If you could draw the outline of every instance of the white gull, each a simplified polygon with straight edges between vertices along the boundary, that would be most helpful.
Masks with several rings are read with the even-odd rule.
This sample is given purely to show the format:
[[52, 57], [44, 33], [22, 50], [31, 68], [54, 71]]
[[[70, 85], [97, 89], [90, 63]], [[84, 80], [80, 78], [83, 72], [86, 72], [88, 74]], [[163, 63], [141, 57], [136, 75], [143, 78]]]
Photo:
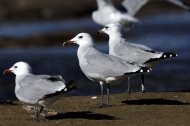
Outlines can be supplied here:
[[[92, 12], [92, 17], [93, 21], [101, 25], [106, 25], [112, 23], [119, 23], [123, 25], [129, 25], [132, 23], [137, 23], [138, 21], [138, 19], [134, 17], [137, 12], [146, 4], [150, 1], [153, 1], [151, 0], [123, 0], [122, 4], [125, 8], [127, 12], [121, 12], [120, 10], [116, 9], [111, 0], [96, 0], [98, 8], [98, 9]], [[167, 1], [178, 6], [183, 8], [187, 10], [190, 10], [190, 7], [186, 5], [180, 0], [165, 0]]]
[[[123, 36], [122, 31], [122, 27], [120, 24], [114, 23], [116, 24], [109, 24], [99, 31], [100, 33], [104, 33], [108, 35], [109, 35], [109, 54], [120, 58], [127, 61], [142, 65], [144, 65], [147, 67], [151, 67], [152, 69], [153, 65], [154, 65], [160, 61], [167, 58], [176, 57], [177, 55], [177, 54], [170, 52], [160, 52], [152, 49], [144, 45], [132, 43], [128, 42]], [[144, 91], [144, 76], [142, 73], [142, 82], [141, 87], [143, 93]], [[128, 89], [129, 94], [130, 92], [130, 78], [128, 78], [129, 80]]]
[[[109, 103], [109, 84], [116, 81], [119, 81], [125, 78], [130, 75], [137, 74], [137, 73], [150, 72], [150, 68], [140, 66], [132, 63], [130, 63], [117, 57], [106, 54], [103, 53], [94, 48], [94, 45], [93, 40], [90, 34], [86, 33], [80, 33], [77, 35], [72, 39], [68, 41], [64, 42], [63, 46], [70, 43], [74, 43], [79, 45], [78, 51], [77, 53], [80, 67], [83, 72], [90, 80], [94, 81], [99, 82], [99, 83], [101, 87], [101, 95], [102, 97], [101, 102], [101, 106], [108, 105]], [[103, 93], [103, 84], [106, 83], [108, 87], [107, 88], [107, 104], [104, 104]]]
[[17, 62], [10, 68], [5, 70], [4, 73], [4, 74], [13, 73], [16, 75], [15, 83], [16, 81], [15, 91], [16, 97], [22, 102], [28, 104], [26, 105], [31, 105], [35, 107], [36, 113], [36, 120], [39, 121], [39, 114], [42, 110], [45, 106], [46, 107], [57, 100], [56, 99], [60, 97], [64, 93], [69, 91], [73, 88], [73, 84], [74, 83], [70, 82], [66, 84], [65, 80], [63, 80], [61, 76], [39, 75], [35, 75], [31, 73], [31, 67], [28, 63], [24, 62]]

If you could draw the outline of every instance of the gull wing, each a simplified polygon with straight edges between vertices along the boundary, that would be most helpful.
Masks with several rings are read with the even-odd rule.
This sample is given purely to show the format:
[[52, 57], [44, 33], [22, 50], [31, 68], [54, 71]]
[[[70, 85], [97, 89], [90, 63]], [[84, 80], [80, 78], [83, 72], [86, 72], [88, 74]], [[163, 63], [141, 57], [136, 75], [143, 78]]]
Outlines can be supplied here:
[[136, 14], [141, 8], [141, 7], [145, 5], [149, 0], [124, 0], [122, 3], [122, 4], [126, 9], [129, 15], [133, 15], [132, 16]]
[[187, 10], [190, 10], [190, 7], [184, 4], [182, 1], [178, 0], [167, 0], [167, 1], [176, 5]]

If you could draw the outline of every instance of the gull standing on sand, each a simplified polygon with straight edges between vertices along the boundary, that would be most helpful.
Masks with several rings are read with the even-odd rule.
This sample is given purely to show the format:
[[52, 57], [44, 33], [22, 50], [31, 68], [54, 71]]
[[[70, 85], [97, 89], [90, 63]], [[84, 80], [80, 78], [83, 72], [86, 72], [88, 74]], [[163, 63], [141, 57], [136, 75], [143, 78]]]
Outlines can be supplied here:
[[132, 63], [130, 63], [121, 59], [117, 57], [106, 54], [103, 53], [94, 48], [94, 45], [92, 37], [87, 33], [80, 33], [77, 35], [72, 39], [63, 43], [63, 45], [74, 43], [79, 45], [78, 51], [77, 53], [80, 67], [83, 72], [90, 80], [94, 81], [99, 82], [99, 83], [101, 87], [101, 95], [102, 97], [101, 102], [101, 106], [102, 106], [106, 105], [105, 103], [104, 105], [103, 92], [103, 84], [106, 83], [108, 87], [107, 90], [107, 105], [109, 104], [109, 83], [116, 81], [118, 81], [124, 78], [129, 75], [146, 72], [150, 72], [150, 69], [146, 67], [142, 67]]
[[71, 82], [70, 82], [66, 84], [65, 79], [64, 81], [60, 75], [56, 76], [44, 75], [35, 75], [31, 73], [31, 67], [28, 63], [24, 62], [16, 62], [10, 69], [6, 69], [4, 72], [4, 74], [13, 73], [16, 75], [16, 79], [15, 80], [16, 84], [15, 91], [16, 97], [22, 102], [35, 107], [36, 113], [36, 118], [38, 122], [39, 120], [39, 115], [43, 108], [52, 103], [59, 97], [66, 92], [70, 91], [73, 87], [73, 83]]
[[[113, 4], [111, 0], [96, 0], [97, 2], [98, 9], [93, 12], [92, 13], [92, 19], [97, 23], [104, 26], [111, 23], [119, 23], [123, 25], [127, 25], [133, 23], [137, 23], [138, 21], [138, 19], [133, 16], [146, 4], [152, 0], [124, 0], [122, 3], [122, 4], [125, 8], [128, 11], [126, 12], [121, 12], [121, 11], [116, 9]], [[180, 0], [165, 0], [167, 1], [174, 4], [187, 10], [190, 10], [190, 7], [186, 5]]]
[[[144, 45], [139, 44], [129, 43], [122, 35], [122, 31], [121, 33], [122, 27], [120, 24], [109, 24], [99, 31], [100, 33], [104, 33], [108, 35], [109, 35], [109, 54], [120, 58], [127, 61], [133, 62], [137, 64], [142, 64], [146, 66], [147, 67], [154, 67], [152, 66], [160, 61], [160, 60], [177, 56], [177, 54], [169, 52], [159, 52], [152, 49]], [[142, 73], [142, 82], [141, 87], [143, 93], [145, 91], [144, 86], [144, 76]], [[130, 77], [129, 77], [128, 91], [129, 94], [130, 92]]]

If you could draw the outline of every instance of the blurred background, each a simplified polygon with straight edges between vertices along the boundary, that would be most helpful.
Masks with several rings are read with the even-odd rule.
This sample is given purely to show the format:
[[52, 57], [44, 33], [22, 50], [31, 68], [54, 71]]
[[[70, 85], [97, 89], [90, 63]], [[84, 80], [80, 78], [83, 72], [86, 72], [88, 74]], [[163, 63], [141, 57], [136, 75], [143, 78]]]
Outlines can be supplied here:
[[[96, 0], [82, 0], [78, 1], [74, 0], [31, 0], [0, 0], [0, 69], [2, 74], [4, 69], [11, 67], [15, 62], [22, 61], [28, 62], [32, 66], [34, 74], [39, 74], [62, 75], [65, 80], [76, 80], [76, 84], [77, 90], [71, 94], [74, 95], [95, 95], [99, 94], [99, 84], [89, 81], [81, 71], [78, 64], [77, 51], [77, 46], [62, 47], [62, 43], [67, 40], [70, 39], [80, 32], [88, 32], [94, 37], [98, 49], [106, 53], [108, 52], [108, 37], [105, 35], [98, 35], [97, 32], [102, 27], [93, 22], [91, 18], [91, 13], [97, 8], [96, 4]], [[153, 69], [153, 71], [145, 76], [145, 88], [147, 92], [174, 91], [190, 91], [190, 70], [189, 66], [190, 62], [190, 12], [176, 6], [167, 2], [157, 0], [153, 1], [144, 6], [136, 16], [142, 23], [137, 24], [127, 33], [126, 37], [130, 42], [143, 44], [160, 51], [169, 51], [178, 53], [178, 57], [163, 61]], [[0, 101], [10, 99], [8, 100], [16, 99], [14, 94], [15, 80], [14, 75], [6, 75], [0, 74]], [[121, 84], [111, 86], [111, 93], [123, 93], [127, 91], [127, 82], [122, 82]], [[132, 77], [132, 84], [131, 88], [132, 92], [136, 92], [140, 91], [140, 76]], [[113, 0], [113, 1], [117, 8], [122, 8], [121, 5], [122, 0]], [[184, 2], [190, 5], [190, 0], [184, 0]]]

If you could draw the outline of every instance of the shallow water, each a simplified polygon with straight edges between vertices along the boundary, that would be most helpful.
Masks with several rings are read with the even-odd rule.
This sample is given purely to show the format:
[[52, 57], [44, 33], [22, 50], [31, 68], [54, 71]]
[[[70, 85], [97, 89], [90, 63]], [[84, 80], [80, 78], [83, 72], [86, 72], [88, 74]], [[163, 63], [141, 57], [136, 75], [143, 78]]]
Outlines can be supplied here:
[[[144, 44], [152, 48], [162, 51], [171, 51], [177, 52], [179, 56], [175, 58], [169, 59], [162, 62], [154, 68], [150, 74], [145, 75], [146, 91], [150, 92], [159, 91], [190, 91], [190, 71], [189, 67], [190, 61], [190, 13], [179, 13], [175, 14], [151, 17], [143, 19], [143, 22], [135, 26], [127, 35], [128, 40], [132, 42]], [[8, 68], [18, 61], [25, 61], [31, 64], [33, 68], [33, 73], [38, 74], [44, 74], [44, 73], [53, 75], [58, 74], [62, 75], [66, 80], [76, 80], [77, 89], [72, 95], [92, 95], [99, 94], [100, 89], [99, 84], [89, 81], [81, 71], [78, 65], [78, 61], [76, 52], [78, 47], [67, 47], [59, 48], [35, 48], [3, 49], [0, 50], [0, 58], [1, 64], [0, 66], [1, 74], [5, 68]], [[82, 19], [81, 23], [75, 24], [75, 21], [67, 22], [56, 22], [48, 24], [39, 23], [29, 24], [19, 24], [15, 25], [9, 24], [5, 24], [0, 27], [0, 36], [13, 37], [19, 37], [23, 38], [28, 37], [37, 32], [41, 34], [54, 31], [66, 29], [68, 30], [72, 30], [75, 28], [88, 27], [96, 30], [98, 26], [91, 21], [87, 19]], [[0, 74], [0, 99], [10, 99], [14, 98], [14, 75], [4, 75]], [[122, 84], [116, 85], [111, 86], [111, 93], [117, 93], [126, 92], [127, 86], [127, 82], [123, 82]], [[132, 86], [131, 88], [132, 92], [140, 91], [140, 77], [133, 77]], [[108, 52], [108, 47], [106, 41], [102, 44], [97, 45], [98, 49], [104, 52]], [[23, 31], [28, 27], [27, 31]]]

